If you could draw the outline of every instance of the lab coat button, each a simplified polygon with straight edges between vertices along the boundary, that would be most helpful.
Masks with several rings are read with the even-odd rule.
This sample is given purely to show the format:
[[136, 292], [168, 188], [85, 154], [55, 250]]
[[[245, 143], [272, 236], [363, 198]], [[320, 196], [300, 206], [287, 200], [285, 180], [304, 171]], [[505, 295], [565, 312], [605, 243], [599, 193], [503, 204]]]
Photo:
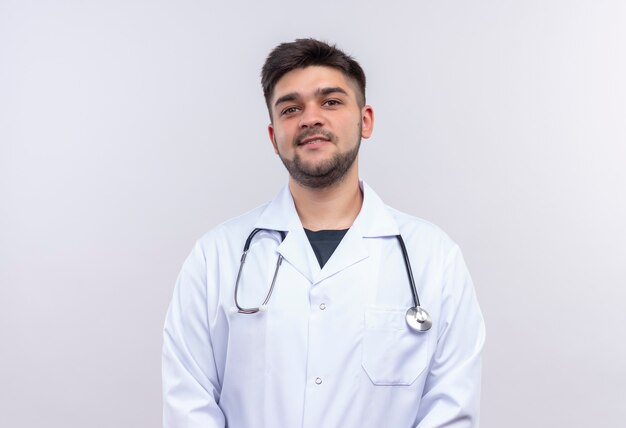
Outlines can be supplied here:
[[326, 308], [326, 307], [325, 303], [321, 303], [319, 306], [320, 310], [325, 310]]
[[315, 383], [318, 385], [320, 385], [322, 383], [322, 379], [318, 377], [315, 379]]

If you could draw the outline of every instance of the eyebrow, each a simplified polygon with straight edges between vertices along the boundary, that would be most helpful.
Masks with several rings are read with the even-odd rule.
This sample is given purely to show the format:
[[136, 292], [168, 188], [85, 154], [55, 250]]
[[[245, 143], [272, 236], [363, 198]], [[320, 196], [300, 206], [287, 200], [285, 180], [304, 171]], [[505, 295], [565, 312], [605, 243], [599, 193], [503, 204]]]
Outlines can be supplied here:
[[274, 105], [275, 107], [282, 103], [296, 100], [299, 96], [298, 92], [293, 92], [282, 96], [277, 99]]
[[[318, 88], [313, 95], [318, 96], [323, 96], [328, 95], [334, 93], [340, 93], [346, 95], [348, 95], [347, 91], [340, 87], [326, 87], [322, 88]], [[282, 103], [297, 100], [301, 95], [297, 92], [293, 92], [287, 94], [280, 97], [276, 100], [274, 105], [275, 107]]]
[[328, 95], [334, 93], [341, 93], [345, 95], [349, 95], [348, 94], [343, 88], [339, 87], [328, 87], [324, 88], [320, 88], [316, 90], [315, 95], [319, 96], [320, 95]]

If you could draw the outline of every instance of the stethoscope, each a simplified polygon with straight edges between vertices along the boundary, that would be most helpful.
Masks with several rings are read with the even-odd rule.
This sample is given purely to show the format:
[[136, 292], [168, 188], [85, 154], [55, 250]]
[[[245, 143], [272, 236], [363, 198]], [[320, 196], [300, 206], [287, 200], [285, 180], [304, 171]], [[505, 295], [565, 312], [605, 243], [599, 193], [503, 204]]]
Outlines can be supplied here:
[[[413, 297], [414, 306], [408, 309], [405, 316], [407, 324], [413, 331], [422, 332], [429, 330], [432, 325], [432, 320], [429, 314], [425, 309], [421, 307], [407, 251], [401, 235], [395, 235], [400, 244], [409, 281]], [[243, 268], [253, 238], [259, 231], [273, 231], [267, 229], [255, 228], [248, 237], [245, 243], [235, 284], [234, 297], [235, 304], [237, 308], [237, 312], [244, 314], [252, 314], [266, 310], [269, 300], [274, 289], [279, 269], [284, 257], [279, 254], [269, 290], [261, 306], [253, 308], [245, 308], [239, 305], [238, 300], [238, 291], [239, 283]], [[281, 237], [281, 242], [285, 239], [286, 235], [285, 231], [274, 231], [279, 233]]]

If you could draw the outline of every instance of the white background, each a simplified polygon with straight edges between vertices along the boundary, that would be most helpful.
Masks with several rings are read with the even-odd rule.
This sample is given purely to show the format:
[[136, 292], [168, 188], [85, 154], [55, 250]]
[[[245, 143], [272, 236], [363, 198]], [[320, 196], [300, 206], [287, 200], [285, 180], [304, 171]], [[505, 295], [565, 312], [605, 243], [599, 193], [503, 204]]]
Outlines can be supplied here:
[[162, 325], [177, 273], [195, 240], [218, 223], [271, 199], [287, 178], [266, 137], [267, 118], [259, 80], [260, 67], [273, 45], [307, 35], [335, 42], [361, 62], [368, 76], [368, 100], [376, 112], [376, 133], [361, 146], [362, 176], [390, 205], [438, 224], [460, 244], [472, 273], [487, 324], [488, 338], [484, 355], [482, 427], [623, 427], [626, 419], [626, 148], [626, 3], [619, 0], [417, 1], [217, 2], [203, 1], [0, 1], [0, 427], [155, 427], [161, 424], [160, 357]]

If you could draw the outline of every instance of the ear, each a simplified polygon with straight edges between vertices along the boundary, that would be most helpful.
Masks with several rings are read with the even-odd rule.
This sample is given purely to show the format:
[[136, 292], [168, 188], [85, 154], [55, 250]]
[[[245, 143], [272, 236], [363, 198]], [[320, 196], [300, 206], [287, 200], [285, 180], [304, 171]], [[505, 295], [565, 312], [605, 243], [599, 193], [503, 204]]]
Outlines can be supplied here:
[[362, 121], [362, 126], [361, 137], [366, 139], [370, 137], [373, 131], [374, 125], [374, 114], [373, 109], [370, 105], [366, 105], [361, 109]]
[[268, 134], [275, 153], [278, 154], [278, 150], [277, 145], [275, 138], [275, 135], [272, 123], [271, 122], [268, 126]]

